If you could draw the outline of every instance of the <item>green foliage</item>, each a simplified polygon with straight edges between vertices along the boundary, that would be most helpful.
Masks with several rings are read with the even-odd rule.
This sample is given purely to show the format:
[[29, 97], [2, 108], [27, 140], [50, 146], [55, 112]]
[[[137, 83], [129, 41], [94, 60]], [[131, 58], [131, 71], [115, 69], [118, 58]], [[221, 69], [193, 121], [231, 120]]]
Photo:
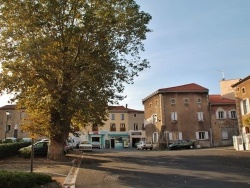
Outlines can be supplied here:
[[0, 187], [9, 188], [17, 187], [20, 188], [24, 188], [31, 187], [29, 188], [35, 187], [47, 184], [55, 181], [49, 176], [44, 174], [34, 173], [22, 172], [12, 171], [0, 170], [0, 180], [1, 184]]
[[0, 144], [0, 159], [6, 158], [8, 157], [15, 156], [19, 155], [19, 149], [27, 146], [31, 144], [29, 143], [2, 143], [4, 144]]
[[23, 147], [25, 148], [21, 148], [19, 151], [19, 153], [20, 157], [25, 158], [30, 158], [31, 156], [31, 147]]
[[105, 1], [95, 0], [87, 1], [83, 0], [53, 1], [47, 0], [43, 1], [17, 0], [8, 1], [0, 0], [0, 33], [0, 53], [2, 65], [2, 71], [0, 75], [0, 89], [15, 94], [13, 100], [17, 100], [20, 108], [25, 107], [29, 115], [23, 128], [33, 134], [45, 134], [58, 143], [63, 143], [71, 129], [71, 125], [80, 127], [94, 124], [99, 126], [106, 117], [107, 108], [108, 104], [113, 104], [124, 98], [121, 94], [124, 89], [124, 83], [132, 84], [134, 77], [138, 76], [139, 72], [149, 67], [147, 60], [140, 60], [140, 52], [145, 50], [142, 41], [146, 40], [146, 34], [151, 31], [147, 27], [151, 17], [148, 13], [142, 12], [134, 0], [111, 0]]
[[250, 125], [250, 117], [249, 117], [245, 119], [245, 124]]

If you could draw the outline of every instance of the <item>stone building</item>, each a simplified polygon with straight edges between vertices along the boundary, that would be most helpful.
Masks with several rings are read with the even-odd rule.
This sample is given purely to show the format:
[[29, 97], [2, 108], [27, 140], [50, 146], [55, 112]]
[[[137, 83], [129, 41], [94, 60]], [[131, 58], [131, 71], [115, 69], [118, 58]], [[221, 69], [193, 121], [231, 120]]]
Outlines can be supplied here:
[[208, 108], [209, 104], [209, 100], [208, 89], [194, 83], [173, 87], [160, 89], [143, 99], [142, 101], [144, 105], [146, 137], [148, 140], [152, 140], [157, 146], [160, 150], [168, 147], [169, 143], [179, 140], [191, 140], [195, 141], [197, 145], [204, 147], [210, 147], [211, 145], [210, 133], [211, 129], [209, 112]]
[[211, 125], [211, 140], [212, 146], [226, 146], [233, 145], [233, 136], [235, 136], [239, 134], [238, 129], [238, 124], [237, 120], [236, 107], [235, 100], [230, 99], [222, 97], [221, 95], [210, 95], [209, 98], [210, 111]]

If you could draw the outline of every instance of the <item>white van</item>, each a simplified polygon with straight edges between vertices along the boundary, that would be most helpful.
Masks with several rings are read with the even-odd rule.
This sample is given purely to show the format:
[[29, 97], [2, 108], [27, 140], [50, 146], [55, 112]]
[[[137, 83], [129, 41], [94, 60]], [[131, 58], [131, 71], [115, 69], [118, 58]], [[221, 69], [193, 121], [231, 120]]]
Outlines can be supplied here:
[[72, 147], [75, 148], [79, 148], [80, 143], [81, 141], [80, 137], [79, 137], [71, 136], [73, 137], [69, 137], [68, 141], [70, 145], [74, 146]]

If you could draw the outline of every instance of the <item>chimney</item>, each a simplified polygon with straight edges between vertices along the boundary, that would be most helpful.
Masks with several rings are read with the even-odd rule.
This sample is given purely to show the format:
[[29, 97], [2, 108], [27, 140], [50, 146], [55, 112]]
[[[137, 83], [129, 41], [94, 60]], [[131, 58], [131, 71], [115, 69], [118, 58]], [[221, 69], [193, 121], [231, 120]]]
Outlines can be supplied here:
[[128, 106], [128, 104], [126, 104], [126, 109]]

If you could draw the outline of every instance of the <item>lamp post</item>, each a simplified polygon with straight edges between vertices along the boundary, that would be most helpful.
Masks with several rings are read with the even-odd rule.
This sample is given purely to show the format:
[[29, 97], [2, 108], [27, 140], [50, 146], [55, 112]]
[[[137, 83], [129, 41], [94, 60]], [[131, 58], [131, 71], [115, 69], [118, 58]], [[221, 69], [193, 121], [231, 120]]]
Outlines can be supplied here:
[[6, 111], [6, 121], [5, 134], [5, 140], [7, 135], [8, 121], [9, 118], [10, 112]]

